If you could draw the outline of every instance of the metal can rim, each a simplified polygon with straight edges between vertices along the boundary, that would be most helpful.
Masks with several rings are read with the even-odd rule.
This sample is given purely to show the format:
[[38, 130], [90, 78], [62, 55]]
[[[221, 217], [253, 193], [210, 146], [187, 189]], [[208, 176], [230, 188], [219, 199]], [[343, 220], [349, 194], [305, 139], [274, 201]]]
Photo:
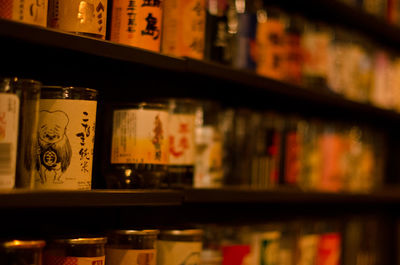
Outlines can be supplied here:
[[161, 232], [160, 231], [156, 229], [138, 230], [131, 230], [127, 229], [129, 230], [111, 230], [107, 233], [113, 235], [157, 235]]
[[80, 245], [99, 244], [103, 244], [107, 243], [107, 237], [97, 237], [93, 238], [75, 238], [57, 239], [53, 241], [53, 242], [57, 244], [75, 244]]
[[39, 248], [43, 248], [46, 244], [47, 243], [43, 240], [14, 240], [10, 241], [7, 241], [3, 242], [0, 244], [3, 248], [14, 249], [20, 249]]
[[161, 230], [160, 233], [162, 235], [166, 235], [183, 236], [200, 236], [204, 234], [204, 231], [201, 229], [192, 229], [176, 230], [173, 229], [169, 230]]

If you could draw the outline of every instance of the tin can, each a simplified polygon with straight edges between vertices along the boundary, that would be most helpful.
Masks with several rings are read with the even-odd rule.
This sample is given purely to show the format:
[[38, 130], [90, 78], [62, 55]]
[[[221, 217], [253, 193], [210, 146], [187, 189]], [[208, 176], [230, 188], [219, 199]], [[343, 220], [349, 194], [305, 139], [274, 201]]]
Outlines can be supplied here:
[[111, 149], [109, 153], [109, 167], [106, 171], [106, 180], [108, 188], [156, 188], [161, 186], [164, 181], [167, 174], [168, 166], [169, 145], [168, 140], [168, 105], [161, 103], [135, 103], [131, 104], [112, 106], [112, 124], [111, 140]]
[[162, 0], [146, 0], [142, 1], [134, 0], [113, 0], [111, 27], [111, 33], [110, 40], [116, 42], [154, 51], [159, 53], [160, 49], [162, 27]]
[[200, 59], [204, 58], [205, 26], [205, 0], [165, 0], [164, 3], [163, 28], [163, 32], [161, 48], [162, 52], [169, 55], [180, 56], [185, 56]]
[[107, 237], [95, 237], [93, 238], [78, 238], [58, 239], [53, 241], [49, 243], [44, 252], [44, 265], [59, 265], [76, 264], [105, 265], [105, 245], [107, 241]]
[[106, 246], [106, 264], [111, 265], [135, 265], [133, 264], [142, 265], [140, 264], [152, 265], [156, 265], [156, 248], [157, 236], [160, 230], [116, 230], [108, 233], [108, 242]]
[[0, 81], [0, 189], [12, 189], [16, 183], [16, 173], [21, 178], [31, 179], [31, 164], [25, 162], [31, 159], [30, 155], [32, 154], [33, 149], [32, 145], [35, 131], [33, 127], [37, 124], [40, 89], [41, 84], [37, 81], [17, 78], [1, 78]]
[[47, 23], [48, 27], [54, 28], [73, 33], [103, 39], [105, 40], [107, 20], [107, 0], [49, 0], [48, 17], [48, 21]]
[[169, 106], [170, 113], [169, 118], [169, 161], [167, 183], [168, 181], [168, 186], [172, 187], [193, 186], [195, 155], [195, 134], [196, 102], [189, 99], [169, 99]]
[[159, 239], [157, 245], [158, 254], [157, 257], [157, 265], [177, 265], [196, 264], [200, 264], [200, 255], [202, 251], [202, 242], [203, 230], [199, 229], [189, 229], [187, 230], [162, 230], [159, 235]]
[[87, 190], [91, 190], [93, 153], [95, 132], [97, 100], [96, 102], [97, 92], [95, 89], [72, 87], [47, 86], [42, 88], [41, 94], [40, 105], [39, 120], [37, 134], [37, 144], [35, 188], [40, 189]]
[[20, 240], [14, 240], [12, 241], [8, 241], [0, 243], [0, 264], [9, 265], [7, 264], [18, 265], [23, 265], [27, 264], [32, 265], [42, 265], [42, 252], [45, 245], [45, 241], [41, 240], [24, 241]]
[[8, 19], [34, 25], [44, 26], [45, 27], [47, 23], [47, 16], [48, 0], [0, 0], [0, 18]]

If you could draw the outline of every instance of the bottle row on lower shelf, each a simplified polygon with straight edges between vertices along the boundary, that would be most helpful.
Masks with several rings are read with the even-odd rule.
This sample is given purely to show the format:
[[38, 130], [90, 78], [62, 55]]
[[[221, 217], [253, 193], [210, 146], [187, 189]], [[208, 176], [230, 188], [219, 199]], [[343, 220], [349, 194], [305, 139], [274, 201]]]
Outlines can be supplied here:
[[188, 229], [114, 230], [87, 237], [74, 236], [63, 238], [51, 235], [47, 241], [41, 240], [5, 240], [0, 245], [0, 264], [5, 265], [24, 264], [41, 265], [43, 252], [43, 265], [87, 264], [96, 265], [133, 265], [188, 265], [192, 264], [215, 265], [335, 265], [343, 264], [348, 265], [360, 264], [367, 265], [381, 264], [387, 254], [383, 252], [380, 243], [384, 238], [378, 219], [364, 219], [360, 217], [352, 217], [345, 221], [315, 221], [299, 220], [288, 222], [272, 223], [248, 226], [231, 226], [211, 224], [207, 225], [195, 225]]
[[41, 189], [76, 190], [90, 190], [92, 186], [92, 168], [94, 148], [101, 163], [93, 165], [101, 176], [105, 177], [106, 188], [161, 188], [242, 186], [272, 189], [281, 186], [293, 186], [308, 190], [366, 192], [379, 188], [383, 181], [386, 158], [386, 139], [384, 134], [376, 129], [354, 123], [333, 122], [267, 111], [226, 107], [217, 102], [179, 98], [151, 99], [145, 102], [138, 102], [133, 99], [128, 103], [105, 103], [101, 126], [96, 128], [97, 100], [97, 90], [75, 87], [43, 86], [40, 82], [15, 78], [3, 78], [0, 88], [0, 113], [5, 117], [0, 126], [3, 136], [0, 140], [0, 188], [11, 189], [15, 183], [19, 187]]

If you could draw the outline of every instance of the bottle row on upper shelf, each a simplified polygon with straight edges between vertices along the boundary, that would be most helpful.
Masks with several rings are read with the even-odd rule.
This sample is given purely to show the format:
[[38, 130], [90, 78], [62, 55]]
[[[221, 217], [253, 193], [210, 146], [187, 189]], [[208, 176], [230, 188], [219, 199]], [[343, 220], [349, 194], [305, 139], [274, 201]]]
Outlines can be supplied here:
[[189, 99], [177, 99], [171, 98], [153, 99], [146, 102], [116, 103], [104, 103], [103, 128], [96, 128], [97, 91], [93, 89], [68, 87], [42, 86], [40, 82], [7, 78], [3, 78], [0, 89], [0, 187], [12, 189], [17, 181], [17, 187], [27, 187], [39, 189], [89, 190], [92, 186], [92, 166], [96, 131], [100, 131], [103, 138], [96, 153], [99, 158], [97, 178], [104, 177], [107, 188], [159, 188], [200, 187], [221, 187], [225, 185], [243, 186], [255, 188], [276, 188], [282, 185], [296, 187], [308, 190], [368, 192], [380, 187], [383, 181], [386, 158], [386, 139], [384, 134], [375, 129], [355, 124], [339, 123], [285, 115], [270, 112], [224, 107], [217, 102]]
[[396, 0], [339, 0], [353, 7], [361, 8], [365, 12], [374, 15], [383, 19], [392, 24], [399, 25], [400, 23], [400, 1]]
[[[298, 14], [285, 12], [277, 7], [263, 4], [262, 0], [241, 0], [237, 1], [213, 0], [166, 0], [162, 1], [150, 0], [115, 0], [107, 5], [107, 0], [97, 0], [93, 2], [72, 0], [65, 1], [53, 0], [42, 0], [31, 4], [21, 0], [7, 0], [8, 6], [0, 11], [0, 17], [56, 28], [68, 32], [111, 40], [115, 42], [176, 56], [183, 56], [220, 62], [241, 69], [247, 69], [267, 77], [319, 90], [326, 89], [355, 101], [372, 104], [384, 108], [400, 111], [400, 58], [397, 53], [382, 46], [375, 41], [360, 33], [306, 18]], [[364, 1], [365, 6], [371, 6], [366, 2], [381, 2], [379, 1]]]

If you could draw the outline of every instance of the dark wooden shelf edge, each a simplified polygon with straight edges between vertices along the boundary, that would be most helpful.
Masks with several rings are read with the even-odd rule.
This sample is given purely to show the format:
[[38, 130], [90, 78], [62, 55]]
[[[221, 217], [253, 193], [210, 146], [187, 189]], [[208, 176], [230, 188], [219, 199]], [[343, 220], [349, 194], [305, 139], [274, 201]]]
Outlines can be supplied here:
[[369, 194], [365, 193], [336, 193], [294, 190], [269, 190], [257, 189], [235, 188], [224, 188], [220, 189], [185, 189], [184, 194], [184, 203], [192, 204], [193, 203], [236, 203], [253, 203], [286, 204], [321, 205], [328, 204], [332, 205], [347, 204], [351, 204], [370, 205], [374, 204], [383, 205], [396, 204], [400, 203], [400, 192], [393, 191], [393, 192], [380, 191]]
[[69, 33], [49, 28], [26, 24], [3, 19], [0, 19], [0, 37], [13, 39], [23, 41], [32, 44], [36, 44], [45, 46], [71, 50], [75, 52], [80, 52], [96, 56], [122, 61], [154, 67], [167, 70], [178, 71], [184, 71], [185, 64], [182, 58], [173, 57], [146, 50], [112, 42], [107, 40], [102, 40], [84, 36]]
[[46, 207], [104, 207], [135, 206], [166, 206], [181, 205], [182, 201], [182, 192], [175, 190], [101, 190], [79, 191], [42, 191], [20, 190], [16, 189], [8, 192], [0, 192], [0, 208], [22, 207], [23, 208]]

